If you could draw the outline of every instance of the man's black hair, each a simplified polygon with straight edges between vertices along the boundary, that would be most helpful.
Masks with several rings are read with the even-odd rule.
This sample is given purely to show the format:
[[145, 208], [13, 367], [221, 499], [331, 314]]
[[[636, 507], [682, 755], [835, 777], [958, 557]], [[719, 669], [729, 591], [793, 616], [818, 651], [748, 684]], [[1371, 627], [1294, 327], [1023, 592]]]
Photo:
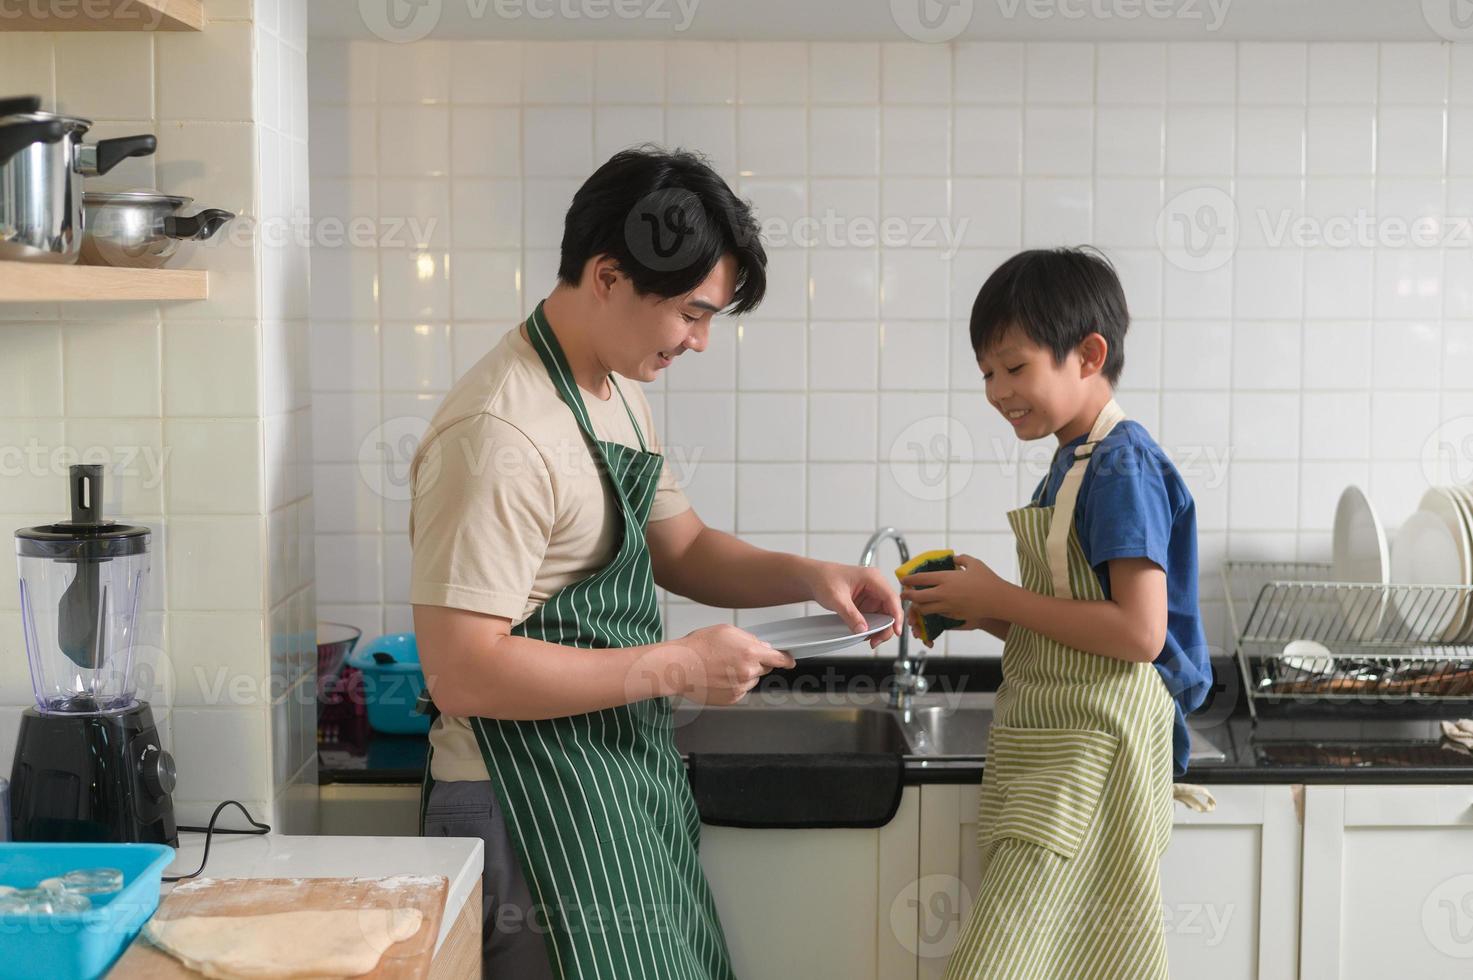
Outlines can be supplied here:
[[974, 303], [970, 323], [971, 346], [979, 357], [994, 345], [1010, 327], [1016, 327], [1036, 344], [1049, 348], [1058, 364], [1090, 334], [1098, 331], [1107, 341], [1107, 354], [1101, 371], [1112, 385], [1117, 382], [1124, 365], [1124, 340], [1130, 320], [1123, 289], [1111, 263], [1098, 250], [1087, 247], [1026, 250], [1008, 259], [986, 279]]
[[620, 151], [595, 171], [576, 192], [565, 219], [558, 278], [569, 285], [579, 284], [586, 261], [601, 254], [611, 256], [639, 294], [673, 298], [689, 292], [702, 282], [726, 253], [734, 255], [737, 266], [734, 296], [726, 312], [742, 315], [759, 305], [766, 291], [766, 255], [760, 240], [758, 223], [749, 204], [740, 199], [700, 155], [682, 150], [669, 151], [649, 145]]

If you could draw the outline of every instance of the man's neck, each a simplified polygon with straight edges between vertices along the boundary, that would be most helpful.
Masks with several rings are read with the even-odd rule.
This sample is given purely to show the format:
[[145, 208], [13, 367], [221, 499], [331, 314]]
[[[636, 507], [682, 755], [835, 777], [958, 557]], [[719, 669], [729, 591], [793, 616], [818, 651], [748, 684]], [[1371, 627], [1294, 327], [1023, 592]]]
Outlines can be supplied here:
[[552, 330], [573, 374], [575, 382], [580, 388], [602, 401], [612, 396], [612, 391], [608, 382], [609, 368], [601, 362], [595, 349], [586, 334], [587, 324], [591, 322], [590, 313], [585, 310], [577, 292], [560, 284], [543, 302], [544, 318]]

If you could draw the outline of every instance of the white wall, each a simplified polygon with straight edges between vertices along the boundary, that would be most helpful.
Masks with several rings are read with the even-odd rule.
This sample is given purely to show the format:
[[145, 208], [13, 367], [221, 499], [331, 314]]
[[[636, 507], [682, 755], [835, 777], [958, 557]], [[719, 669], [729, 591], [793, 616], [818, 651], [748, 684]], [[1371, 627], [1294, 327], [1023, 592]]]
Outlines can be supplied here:
[[[1389, 525], [1399, 525], [1428, 483], [1418, 459], [1433, 432], [1473, 410], [1473, 287], [1468, 230], [1441, 245], [1402, 246], [1390, 225], [1353, 247], [1266, 239], [1284, 220], [1412, 219], [1473, 214], [1473, 47], [1428, 43], [1059, 43], [875, 44], [312, 42], [312, 194], [319, 217], [434, 220], [432, 232], [383, 247], [317, 248], [312, 302], [315, 493], [317, 572], [321, 613], [374, 631], [410, 629], [403, 473], [415, 437], [451, 382], [552, 288], [563, 209], [580, 181], [617, 148], [645, 139], [703, 150], [787, 241], [770, 248], [770, 297], [753, 317], [716, 325], [709, 352], [680, 360], [650, 392], [668, 446], [693, 465], [688, 490], [705, 520], [761, 544], [852, 562], [874, 526], [897, 524], [915, 549], [952, 545], [1015, 572], [1004, 510], [1024, 502], [1053, 446], [1020, 447], [985, 401], [965, 333], [971, 302], [986, 275], [1019, 247], [1096, 242], [1118, 263], [1134, 316], [1119, 399], [1177, 458], [1198, 500], [1203, 600], [1211, 643], [1224, 644], [1218, 567], [1224, 556], [1323, 558], [1337, 494], [1348, 481], [1366, 485]], [[1239, 247], [1195, 256], [1155, 233], [1165, 204], [1165, 220], [1239, 218]], [[727, 615], [678, 602], [669, 605], [669, 629], [681, 632]], [[997, 652], [989, 636], [951, 634], [949, 653]], [[875, 245], [874, 229], [887, 216], [903, 219], [898, 245]], [[816, 219], [821, 240], [807, 248], [791, 239], [800, 218]], [[968, 221], [957, 251], [932, 226]]]
[[[291, 2], [235, 0], [209, 4], [209, 26], [201, 33], [0, 33], [0, 92], [39, 94], [44, 105], [95, 119], [89, 138], [149, 132], [158, 134], [157, 156], [127, 161], [88, 188], [153, 188], [195, 197], [198, 206], [230, 209], [240, 216], [183, 264], [210, 270], [210, 299], [183, 303], [0, 305], [0, 530], [49, 522], [66, 516], [68, 452], [106, 461], [106, 509], [112, 518], [153, 527], [153, 586], [137, 672], [179, 771], [175, 804], [180, 823], [202, 823], [218, 801], [234, 797], [280, 830], [309, 833], [316, 823], [312, 522], [309, 407], [306, 364], [307, 258], [305, 247], [273, 246], [253, 228], [307, 204], [305, 7]], [[32, 702], [13, 562], [0, 565], [0, 763], [8, 776], [19, 713]]]

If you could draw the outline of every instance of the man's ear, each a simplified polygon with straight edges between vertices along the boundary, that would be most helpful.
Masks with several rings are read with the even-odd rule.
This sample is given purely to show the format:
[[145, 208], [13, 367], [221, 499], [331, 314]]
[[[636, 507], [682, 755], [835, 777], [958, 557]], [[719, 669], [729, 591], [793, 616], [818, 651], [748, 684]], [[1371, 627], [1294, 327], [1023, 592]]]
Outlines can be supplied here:
[[608, 299], [622, 274], [616, 262], [610, 255], [599, 255], [589, 259], [585, 274], [589, 277], [598, 298], [602, 300]]
[[1099, 332], [1092, 332], [1083, 339], [1077, 348], [1081, 358], [1081, 377], [1086, 378], [1102, 372], [1109, 348], [1108, 341]]

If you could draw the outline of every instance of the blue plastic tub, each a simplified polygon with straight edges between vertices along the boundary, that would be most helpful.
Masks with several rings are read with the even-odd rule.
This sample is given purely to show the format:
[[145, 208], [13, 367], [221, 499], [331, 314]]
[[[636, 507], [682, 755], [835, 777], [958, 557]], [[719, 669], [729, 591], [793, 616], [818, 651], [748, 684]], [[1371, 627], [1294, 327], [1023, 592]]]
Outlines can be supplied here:
[[86, 913], [40, 916], [0, 913], [0, 978], [22, 980], [45, 977], [49, 980], [88, 980], [104, 975], [158, 907], [162, 872], [177, 852], [167, 845], [138, 843], [18, 843], [0, 843], [0, 883], [18, 888], [34, 888], [40, 880], [84, 868], [113, 867], [123, 871], [123, 889], [110, 895], [89, 896], [94, 906]]
[[430, 717], [415, 711], [417, 700], [425, 686], [414, 633], [396, 633], [378, 637], [357, 649], [347, 660], [347, 665], [361, 671], [369, 724], [376, 731], [394, 734], [427, 734], [430, 728]]

